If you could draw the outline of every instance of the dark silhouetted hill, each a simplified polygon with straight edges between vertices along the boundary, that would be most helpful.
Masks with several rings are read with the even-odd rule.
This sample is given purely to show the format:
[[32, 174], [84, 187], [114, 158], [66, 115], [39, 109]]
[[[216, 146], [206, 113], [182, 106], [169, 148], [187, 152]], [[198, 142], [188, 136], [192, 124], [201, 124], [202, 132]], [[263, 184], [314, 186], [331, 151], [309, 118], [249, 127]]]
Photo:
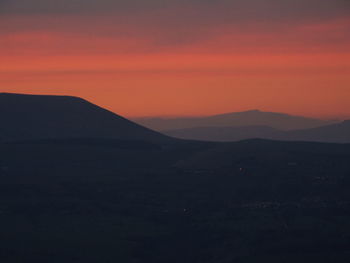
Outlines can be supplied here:
[[171, 119], [163, 118], [141, 118], [133, 120], [138, 123], [149, 128], [159, 131], [173, 130], [194, 128], [201, 127], [228, 127], [251, 126], [267, 126], [276, 129], [285, 130], [306, 129], [318, 127], [332, 123], [333, 122], [316, 119], [290, 115], [281, 113], [265, 112], [258, 110], [252, 110], [250, 111], [230, 113], [205, 117], [181, 118], [175, 118]]
[[249, 140], [231, 143], [188, 141], [179, 140], [157, 147], [151, 142], [137, 143], [128, 140], [72, 138], [66, 139], [46, 139], [9, 142], [0, 142], [0, 212], [1, 216], [0, 233], [0, 263], [32, 262], [73, 263], [79, 262], [210, 263], [245, 262], [299, 263], [322, 262], [349, 262], [350, 198], [350, 144], [339, 144], [258, 140]]
[[100, 138], [145, 141], [160, 141], [169, 140], [169, 138], [163, 135], [132, 122], [109, 111], [95, 105], [81, 98], [66, 96], [57, 96], [29, 95], [0, 93], [0, 114], [1, 128], [0, 137], [4, 140], [24, 140], [54, 138]]

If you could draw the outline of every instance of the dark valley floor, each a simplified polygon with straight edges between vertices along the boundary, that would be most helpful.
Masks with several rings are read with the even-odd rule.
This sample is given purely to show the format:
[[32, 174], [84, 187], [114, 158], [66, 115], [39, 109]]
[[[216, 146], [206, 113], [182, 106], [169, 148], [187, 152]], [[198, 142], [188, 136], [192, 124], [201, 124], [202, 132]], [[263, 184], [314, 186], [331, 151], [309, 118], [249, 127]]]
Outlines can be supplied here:
[[147, 144], [135, 147], [135, 143], [102, 142], [98, 140], [50, 140], [1, 144], [0, 211], [0, 260], [5, 263], [20, 262], [196, 262], [348, 262], [350, 257], [350, 165], [350, 145], [307, 143], [291, 143], [255, 140], [229, 144], [186, 142], [151, 147]]

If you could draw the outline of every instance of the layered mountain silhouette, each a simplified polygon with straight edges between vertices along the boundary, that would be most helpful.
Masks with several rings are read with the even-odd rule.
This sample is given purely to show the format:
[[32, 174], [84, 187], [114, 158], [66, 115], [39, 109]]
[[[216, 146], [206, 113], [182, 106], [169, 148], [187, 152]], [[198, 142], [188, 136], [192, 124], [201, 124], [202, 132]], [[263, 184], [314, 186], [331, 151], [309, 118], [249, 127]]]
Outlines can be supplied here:
[[280, 139], [289, 140], [313, 141], [320, 142], [344, 143], [350, 143], [350, 120], [345, 120], [343, 122], [325, 126], [311, 129], [291, 131], [287, 132], [280, 137]]
[[[81, 99], [73, 97], [0, 94], [0, 133], [3, 141], [0, 140], [0, 211], [1, 217], [0, 232], [5, 238], [0, 239], [0, 262], [107, 262], [167, 262], [171, 263], [186, 262], [220, 263], [229, 262], [323, 262], [325, 258], [333, 260], [328, 262], [349, 262], [349, 237], [345, 230], [350, 229], [350, 144], [299, 142], [254, 139], [235, 142], [208, 142], [188, 140], [175, 140], [143, 127]], [[272, 136], [302, 140], [347, 140], [350, 128], [350, 121], [314, 128], [284, 131], [266, 126], [193, 128], [194, 136], [202, 129], [217, 138], [239, 139], [246, 137]]]
[[343, 122], [324, 126], [310, 129], [293, 130], [289, 131], [284, 131], [265, 126], [226, 127], [200, 127], [194, 128], [173, 130], [165, 131], [164, 133], [170, 136], [183, 139], [210, 141], [239, 141], [241, 140], [258, 138], [263, 139], [281, 140], [288, 141], [309, 141], [320, 142], [343, 143], [350, 143], [350, 120]]
[[283, 131], [267, 126], [243, 126], [241, 127], [199, 127], [184, 129], [179, 129], [164, 131], [162, 132], [166, 135], [182, 139], [192, 140], [213, 141], [218, 141], [225, 142], [245, 140], [245, 139], [260, 138], [270, 139], [277, 138], [281, 138], [284, 133]]
[[249, 111], [230, 113], [205, 117], [181, 118], [144, 118], [134, 119], [135, 122], [152, 129], [159, 131], [164, 131], [177, 129], [185, 129], [201, 127], [231, 127], [254, 126], [267, 126], [276, 129], [284, 130], [307, 129], [314, 128], [333, 123], [332, 121], [327, 121], [311, 118], [304, 117], [272, 112], [266, 112], [258, 110], [251, 110]]
[[[326, 121], [278, 113], [264, 112], [256, 110], [237, 113], [232, 113], [202, 118], [162, 119], [144, 119], [138, 122], [150, 127], [160, 130], [166, 127], [176, 127], [176, 130], [165, 130], [164, 135], [128, 120], [114, 113], [93, 104], [83, 99], [69, 96], [26, 95], [20, 94], [0, 93], [1, 128], [0, 133], [0, 140], [7, 141], [78, 138], [82, 139], [86, 138], [157, 142], [172, 141], [169, 136], [182, 139], [210, 141], [236, 141], [255, 138], [279, 140], [291, 140], [325, 142], [350, 143], [350, 121], [332, 124]], [[102, 143], [95, 140], [87, 143]], [[113, 142], [119, 145], [120, 141]]]
[[22, 140], [45, 139], [74, 138], [99, 138], [110, 139], [131, 140], [148, 141], [155, 142], [169, 140], [171, 139], [166, 136], [141, 126], [109, 111], [95, 105], [83, 99], [75, 97], [65, 96], [29, 95], [18, 94], [0, 93], [0, 116], [1, 123], [0, 138], [3, 140]]

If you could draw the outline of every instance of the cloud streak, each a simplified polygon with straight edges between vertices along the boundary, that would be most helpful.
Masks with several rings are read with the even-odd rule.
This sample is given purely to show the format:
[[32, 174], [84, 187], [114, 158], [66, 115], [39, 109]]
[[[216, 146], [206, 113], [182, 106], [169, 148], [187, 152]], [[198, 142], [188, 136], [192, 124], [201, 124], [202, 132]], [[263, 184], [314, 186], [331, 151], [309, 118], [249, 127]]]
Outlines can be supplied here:
[[[37, 39], [38, 47], [48, 45], [56, 49], [54, 44], [44, 37], [50, 35], [60, 43], [63, 36], [71, 40], [73, 48], [78, 40], [85, 41], [87, 47], [92, 47], [96, 41], [96, 50], [100, 49], [102, 42], [113, 44], [120, 48], [120, 52], [127, 52], [128, 46], [132, 52], [150, 52], [166, 50], [170, 48], [181, 49], [185, 46], [193, 46], [198, 45], [198, 50], [204, 51], [215, 42], [224, 50], [229, 51], [230, 47], [238, 52], [244, 51], [240, 46], [249, 47], [255, 45], [258, 49], [265, 46], [275, 48], [289, 46], [295, 41], [298, 47], [302, 41], [305, 46], [323, 46], [333, 43], [342, 43], [334, 48], [341, 50], [350, 40], [350, 5], [348, 0], [286, 0], [282, 1], [270, 0], [248, 0], [244, 1], [220, 0], [213, 1], [185, 0], [133, 0], [127, 1], [97, 0], [63, 0], [59, 1], [49, 0], [1, 0], [0, 5], [0, 36], [4, 36], [2, 45], [6, 48], [6, 39], [11, 38], [18, 46], [23, 45], [34, 46], [29, 43], [35, 41], [35, 35], [43, 35]], [[21, 37], [28, 36], [28, 40], [20, 41]], [[108, 46], [104, 50], [111, 50]]]
[[157, 11], [163, 11], [169, 15], [169, 19], [178, 21], [183, 20], [195, 22], [197, 20], [202, 22], [207, 21], [230, 21], [235, 22], [248, 20], [267, 21], [271, 20], [324, 19], [342, 16], [349, 16], [350, 4], [348, 0], [285, 0], [281, 1], [271, 0], [217, 0], [213, 1], [205, 0], [132, 0], [125, 1], [117, 0], [63, 0], [59, 1], [53, 0], [2, 0], [0, 3], [0, 14], [86, 14], [90, 15], [95, 14], [99, 14], [130, 15], [144, 13], [151, 13]]

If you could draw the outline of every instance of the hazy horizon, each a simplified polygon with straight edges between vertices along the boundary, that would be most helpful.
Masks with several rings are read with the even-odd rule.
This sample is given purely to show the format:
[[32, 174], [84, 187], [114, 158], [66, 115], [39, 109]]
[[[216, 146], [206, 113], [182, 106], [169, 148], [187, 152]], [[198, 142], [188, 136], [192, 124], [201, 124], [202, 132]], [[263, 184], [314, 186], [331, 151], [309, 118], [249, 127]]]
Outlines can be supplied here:
[[10, 92], [6, 91], [1, 93], [17, 94], [30, 95], [38, 95], [61, 96], [68, 96], [79, 97], [85, 99], [94, 104], [105, 108], [115, 113], [123, 116], [130, 119], [137, 119], [160, 118], [168, 119], [185, 118], [196, 118], [207, 117], [231, 113], [235, 113], [251, 111], [257, 111], [275, 113], [280, 113], [289, 115], [302, 117], [309, 118], [313, 118], [323, 120], [332, 120], [337, 121], [346, 120], [350, 119], [350, 114], [344, 114], [324, 116], [320, 115], [309, 115], [296, 112], [297, 113], [289, 112], [275, 111], [267, 109], [250, 107], [234, 110], [230, 110], [223, 112], [216, 111], [199, 114], [191, 114], [191, 113], [180, 115], [170, 115], [166, 114], [156, 113], [152, 115], [131, 115], [127, 113], [122, 114], [116, 109], [112, 107], [107, 107], [93, 100], [86, 98], [70, 94], [44, 93], [30, 93]]

